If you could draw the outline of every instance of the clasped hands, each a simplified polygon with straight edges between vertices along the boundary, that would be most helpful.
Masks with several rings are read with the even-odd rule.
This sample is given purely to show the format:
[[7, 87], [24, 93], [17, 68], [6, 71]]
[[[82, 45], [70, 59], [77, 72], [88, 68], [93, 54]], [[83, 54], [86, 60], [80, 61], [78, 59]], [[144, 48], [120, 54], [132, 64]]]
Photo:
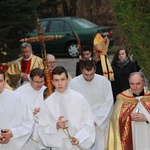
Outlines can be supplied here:
[[[68, 121], [69, 120], [63, 120], [64, 116], [60, 116], [58, 119], [58, 120], [56, 124], [56, 127], [58, 131], [61, 127], [61, 129], [65, 129], [67, 127], [66, 124]], [[79, 144], [79, 140], [76, 138], [72, 137], [71, 140], [72, 145], [78, 145]]]
[[7, 144], [9, 141], [12, 136], [13, 138], [13, 135], [10, 129], [4, 129], [3, 131], [5, 132], [1, 132], [0, 139], [0, 144]]

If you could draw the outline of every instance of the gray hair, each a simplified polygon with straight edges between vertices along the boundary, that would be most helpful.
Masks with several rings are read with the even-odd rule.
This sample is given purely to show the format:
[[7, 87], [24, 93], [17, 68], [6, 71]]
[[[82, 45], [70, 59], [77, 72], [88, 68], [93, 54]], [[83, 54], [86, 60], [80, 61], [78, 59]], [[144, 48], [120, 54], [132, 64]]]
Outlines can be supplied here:
[[20, 49], [28, 47], [32, 50], [32, 47], [30, 43], [27, 43], [25, 42], [20, 45]]
[[140, 72], [134, 72], [129, 75], [129, 81], [130, 83], [130, 78], [134, 75], [139, 75], [142, 79], [144, 83], [146, 83], [147, 86], [147, 82], [143, 72], [139, 71]]
[[54, 57], [55, 59], [55, 56], [51, 54], [47, 54], [47, 57]]

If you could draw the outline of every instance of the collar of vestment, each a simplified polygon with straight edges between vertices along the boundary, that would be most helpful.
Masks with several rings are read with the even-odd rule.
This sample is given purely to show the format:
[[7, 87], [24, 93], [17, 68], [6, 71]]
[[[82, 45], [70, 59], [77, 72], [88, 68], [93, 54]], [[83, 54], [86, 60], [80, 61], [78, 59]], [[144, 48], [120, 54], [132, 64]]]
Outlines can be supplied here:
[[24, 61], [28, 61], [32, 58], [33, 54], [31, 54], [29, 58], [25, 59], [24, 57], [23, 59]]
[[134, 98], [135, 97], [144, 96], [144, 88], [143, 91], [139, 94], [137, 94], [133, 93]]

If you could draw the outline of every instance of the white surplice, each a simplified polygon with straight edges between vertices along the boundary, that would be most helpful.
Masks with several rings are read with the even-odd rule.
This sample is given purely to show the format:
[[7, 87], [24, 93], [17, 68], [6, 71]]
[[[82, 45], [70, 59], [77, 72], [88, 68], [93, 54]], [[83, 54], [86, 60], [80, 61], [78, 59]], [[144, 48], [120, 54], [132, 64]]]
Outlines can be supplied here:
[[16, 89], [16, 91], [23, 95], [25, 98], [25, 100], [29, 103], [29, 107], [30, 106], [32, 111], [36, 108], [40, 108], [40, 106], [43, 101], [43, 95], [44, 89], [47, 87], [43, 86], [40, 90], [35, 90], [31, 85], [30, 83], [27, 83], [23, 85]]
[[9, 129], [12, 131], [13, 137], [11, 137], [9, 142], [6, 144], [0, 144], [0, 150], [22, 150], [23, 147], [29, 138], [33, 130], [34, 121], [33, 119], [33, 115], [29, 106], [25, 101], [21, 95], [14, 91], [8, 90], [9, 89], [4, 89], [0, 95], [0, 129]]
[[[132, 131], [133, 145], [133, 149], [136, 150], [149, 150], [150, 148], [150, 124], [149, 124], [145, 122], [138, 122], [132, 121]], [[139, 113], [143, 113], [146, 117], [149, 123], [150, 123], [150, 116], [149, 112], [148, 112], [140, 101], [139, 102], [135, 108], [134, 108], [133, 112], [135, 113], [138, 107], [139, 109]], [[142, 97], [141, 95], [140, 97], [136, 97], [136, 99], [140, 100]]]
[[73, 146], [70, 141], [69, 139], [62, 129], [57, 130], [56, 128], [56, 124], [60, 116], [64, 116], [64, 119], [68, 121], [67, 125], [70, 135], [76, 137], [79, 141], [79, 145], [85, 148], [90, 148], [93, 144], [95, 140], [95, 132], [93, 116], [90, 106], [86, 99], [79, 93], [70, 89], [69, 89], [64, 93], [60, 93], [56, 91], [47, 98], [43, 103], [41, 107], [41, 111], [39, 113], [39, 118], [38, 133], [40, 137], [44, 144], [48, 147], [52, 147], [52, 150], [78, 150], [77, 146]]
[[90, 105], [92, 110], [95, 117], [95, 123], [97, 124], [95, 128], [96, 132], [96, 140], [92, 150], [104, 150], [107, 146], [108, 130], [110, 117], [111, 117], [113, 102], [113, 98], [111, 86], [110, 81], [104, 77], [100, 75], [95, 74], [93, 80], [89, 82], [88, 82], [84, 79], [82, 73], [81, 75], [74, 78], [69, 82], [69, 86], [70, 88], [79, 92], [85, 96], [88, 101]]
[[[43, 99], [43, 95], [44, 89], [47, 87], [43, 86], [42, 87], [40, 90], [36, 90], [33, 88], [32, 87], [30, 83], [27, 83], [23, 85], [16, 89], [17, 92], [23, 95], [25, 99], [28, 103], [32, 111], [33, 112], [35, 108], [40, 108], [41, 103], [42, 105]], [[40, 145], [42, 146], [38, 146], [39, 142], [34, 142], [36, 141], [32, 140], [32, 136], [31, 135], [30, 139], [25, 146], [25, 150], [37, 150], [37, 146], [38, 148], [42, 147], [40, 148], [44, 147], [42, 143]]]

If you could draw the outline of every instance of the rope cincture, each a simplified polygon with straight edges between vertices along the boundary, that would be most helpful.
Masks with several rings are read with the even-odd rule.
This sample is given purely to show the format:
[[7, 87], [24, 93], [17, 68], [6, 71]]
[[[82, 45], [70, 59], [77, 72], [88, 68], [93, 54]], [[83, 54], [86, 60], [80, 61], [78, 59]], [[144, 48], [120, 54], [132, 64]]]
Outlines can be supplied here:
[[[70, 140], [70, 142], [71, 142], [77, 138], [72, 137], [69, 132], [68, 127], [65, 127], [62, 129], [63, 131]], [[78, 150], [88, 150], [90, 149], [83, 148], [83, 147], [79, 145], [74, 145], [76, 146], [80, 149]], [[66, 131], [65, 132], [65, 130], [66, 130]]]

